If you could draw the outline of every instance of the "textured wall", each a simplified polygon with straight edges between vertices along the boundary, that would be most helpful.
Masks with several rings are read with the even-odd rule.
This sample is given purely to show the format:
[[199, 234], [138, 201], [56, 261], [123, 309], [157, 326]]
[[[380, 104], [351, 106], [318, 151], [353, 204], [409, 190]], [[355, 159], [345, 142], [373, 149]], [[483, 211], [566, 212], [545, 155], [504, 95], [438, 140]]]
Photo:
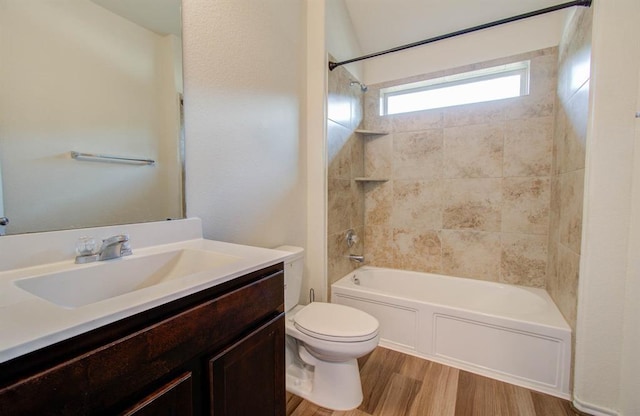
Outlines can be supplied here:
[[[360, 126], [362, 120], [363, 94], [359, 86], [350, 86], [350, 81], [357, 79], [344, 68], [340, 67], [328, 74], [327, 138], [328, 212], [328, 237], [327, 241], [328, 265], [328, 286], [355, 268], [357, 264], [345, 257], [349, 254], [362, 254], [364, 230], [364, 198], [363, 185], [354, 181], [355, 177], [364, 176], [364, 138], [361, 134], [353, 132]], [[361, 241], [349, 250], [345, 240], [346, 231], [351, 228], [355, 230]]]
[[184, 36], [185, 112], [187, 176], [186, 191], [188, 215], [202, 218], [205, 237], [239, 243], [269, 247], [285, 244], [304, 246], [306, 241], [306, 151], [301, 114], [305, 77], [305, 4], [295, 0], [254, 1], [250, 0], [184, 0], [183, 5]]
[[578, 8], [569, 23], [559, 48], [559, 61], [557, 99], [555, 111], [554, 151], [553, 156], [553, 174], [551, 182], [551, 198], [548, 271], [547, 276], [547, 289], [572, 328], [576, 327], [578, 277], [581, 247], [587, 121], [588, 116], [590, 74], [591, 34], [592, 8]]
[[[541, 287], [545, 287], [551, 182], [553, 121], [556, 81], [557, 49], [550, 48], [530, 53], [441, 72], [371, 86], [365, 96], [365, 125], [366, 129], [388, 131], [389, 135], [368, 139], [365, 144], [365, 176], [390, 178], [388, 182], [365, 184], [365, 254], [372, 265]], [[517, 98], [388, 116], [379, 116], [379, 88], [517, 61], [531, 59], [531, 95]]]
[[628, 416], [640, 414], [640, 384], [638, 363], [640, 316], [638, 308], [640, 274], [638, 267], [638, 243], [640, 211], [637, 204], [640, 172], [637, 155], [640, 142], [638, 134], [639, 120], [633, 116], [639, 110], [640, 40], [640, 4], [637, 0], [593, 1], [593, 16], [590, 97], [585, 176], [583, 235], [580, 254], [580, 271], [578, 313], [576, 336], [574, 403], [591, 414], [615, 414]]

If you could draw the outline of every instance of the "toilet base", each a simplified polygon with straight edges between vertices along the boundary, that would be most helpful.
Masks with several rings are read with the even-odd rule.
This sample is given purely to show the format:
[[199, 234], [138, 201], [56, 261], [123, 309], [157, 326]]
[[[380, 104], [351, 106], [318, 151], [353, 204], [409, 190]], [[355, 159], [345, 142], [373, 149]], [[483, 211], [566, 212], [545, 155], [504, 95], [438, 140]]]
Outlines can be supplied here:
[[356, 358], [343, 362], [319, 362], [313, 367], [299, 363], [293, 363], [288, 366], [286, 373], [286, 388], [289, 392], [299, 396], [319, 406], [333, 410], [344, 411], [356, 408], [361, 404], [363, 397], [358, 365]]

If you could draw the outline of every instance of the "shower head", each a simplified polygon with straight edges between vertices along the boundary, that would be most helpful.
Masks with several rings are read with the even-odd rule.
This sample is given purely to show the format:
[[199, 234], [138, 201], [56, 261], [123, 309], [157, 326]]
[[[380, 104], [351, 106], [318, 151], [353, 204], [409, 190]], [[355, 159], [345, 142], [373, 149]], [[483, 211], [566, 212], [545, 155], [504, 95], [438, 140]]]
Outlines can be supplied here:
[[356, 85], [358, 85], [363, 93], [366, 92], [367, 92], [368, 88], [366, 85], [360, 82], [351, 80], [350, 82], [350, 86], [352, 87]]

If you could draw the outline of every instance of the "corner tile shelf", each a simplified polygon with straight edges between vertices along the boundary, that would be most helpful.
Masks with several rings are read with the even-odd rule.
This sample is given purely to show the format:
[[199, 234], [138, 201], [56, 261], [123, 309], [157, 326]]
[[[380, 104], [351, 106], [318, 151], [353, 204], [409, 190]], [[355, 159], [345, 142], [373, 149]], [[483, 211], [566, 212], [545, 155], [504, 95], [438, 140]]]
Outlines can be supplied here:
[[372, 136], [381, 136], [389, 134], [389, 132], [379, 131], [368, 130], [362, 129], [356, 129], [355, 132], [363, 135]]
[[[353, 181], [360, 183], [381, 183], [386, 182], [390, 179], [386, 178], [366, 177], [356, 177]], [[361, 129], [356, 129], [354, 132], [366, 136], [371, 136], [375, 137], [387, 135], [389, 134], [389, 132], [381, 131], [377, 131]]]
[[382, 178], [366, 177], [357, 177], [353, 179], [355, 180], [353, 181], [362, 183], [373, 182], [386, 182], [390, 179], [386, 178]]

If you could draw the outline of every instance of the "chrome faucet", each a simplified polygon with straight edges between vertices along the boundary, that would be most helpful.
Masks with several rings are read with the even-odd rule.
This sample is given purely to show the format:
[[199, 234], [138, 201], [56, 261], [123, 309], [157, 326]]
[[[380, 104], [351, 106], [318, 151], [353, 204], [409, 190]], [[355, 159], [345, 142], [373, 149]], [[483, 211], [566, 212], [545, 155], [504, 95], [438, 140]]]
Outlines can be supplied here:
[[76, 247], [77, 255], [75, 259], [75, 264], [80, 264], [113, 259], [133, 254], [129, 244], [129, 236], [126, 234], [120, 234], [104, 239], [98, 249], [95, 239], [88, 237], [84, 237], [79, 240]]
[[132, 251], [129, 245], [129, 236], [126, 234], [119, 235], [113, 236], [103, 240], [101, 247], [98, 253], [98, 261], [108, 260], [132, 254]]
[[351, 260], [356, 262], [359, 263], [363, 263], [364, 261], [365, 260], [363, 255], [355, 255], [349, 254], [347, 257]]

